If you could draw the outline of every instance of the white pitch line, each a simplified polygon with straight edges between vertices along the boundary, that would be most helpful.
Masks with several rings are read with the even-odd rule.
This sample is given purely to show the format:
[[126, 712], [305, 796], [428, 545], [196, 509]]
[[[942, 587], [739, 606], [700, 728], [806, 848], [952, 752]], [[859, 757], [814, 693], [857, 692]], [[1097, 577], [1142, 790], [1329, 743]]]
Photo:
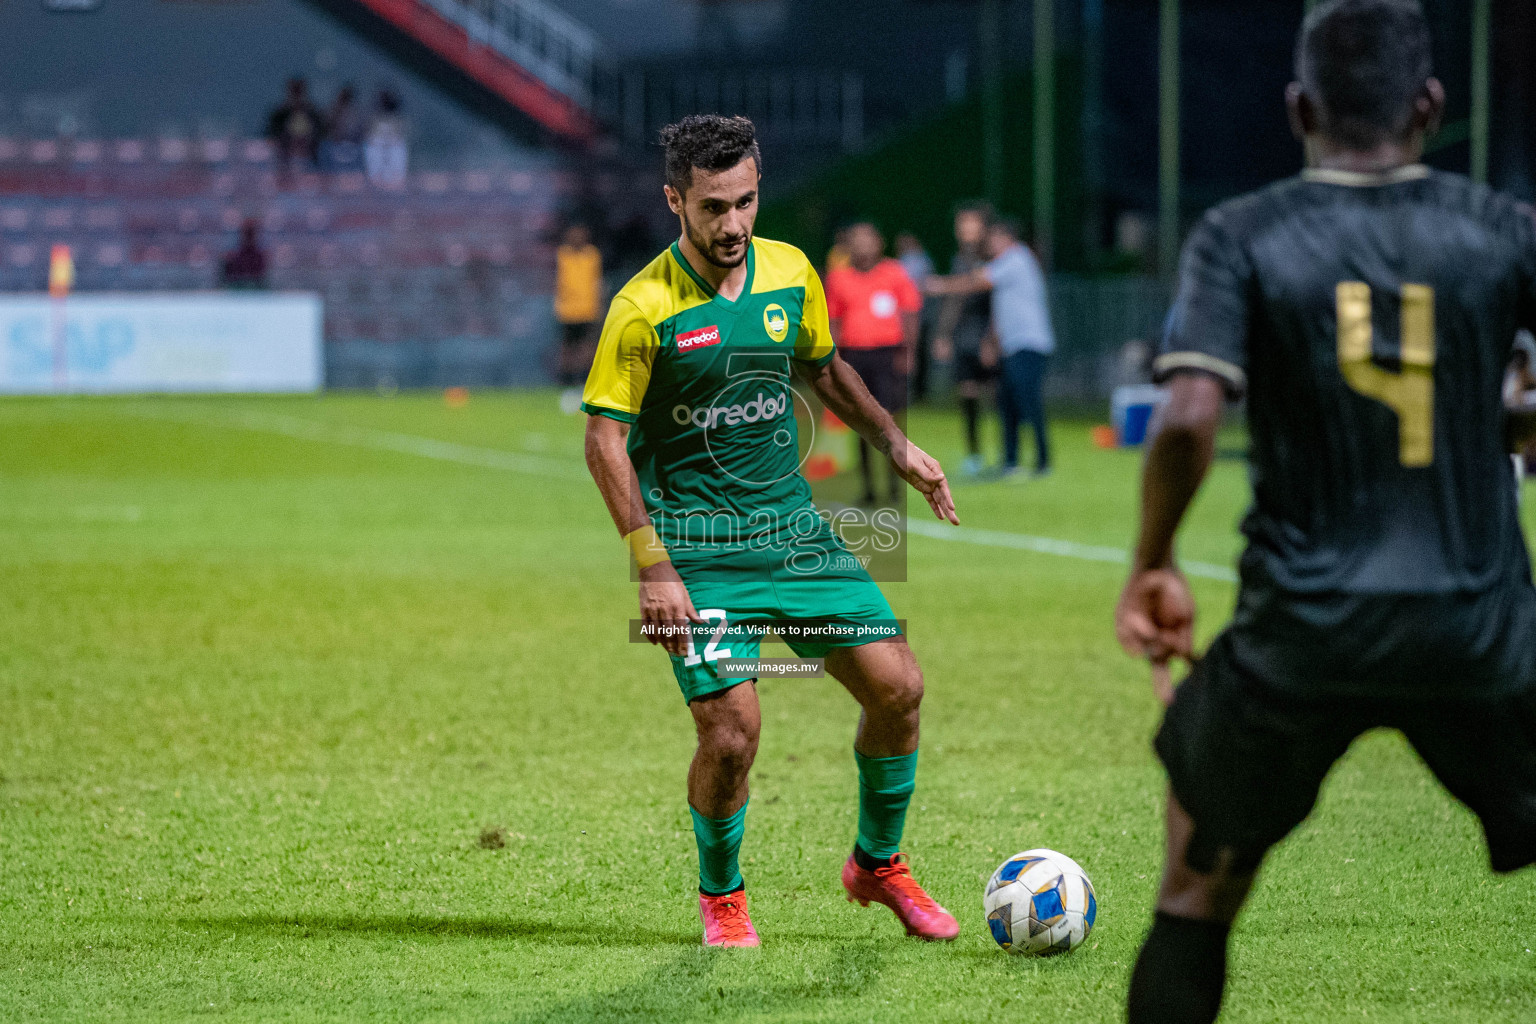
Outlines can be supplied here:
[[138, 410], [147, 417], [281, 434], [293, 438], [387, 451], [472, 466], [570, 480], [589, 481], [590, 477], [585, 469], [571, 462], [491, 448], [467, 445], [418, 436], [350, 425], [331, 424], [288, 415], [245, 410], [219, 415], [184, 416], [157, 410]]
[[[296, 438], [387, 451], [478, 467], [586, 482], [590, 478], [584, 469], [566, 461], [438, 440], [419, 436], [348, 425], [330, 424], [288, 415], [244, 410], [220, 416], [179, 416], [160, 410], [141, 410], [144, 416], [274, 433]], [[911, 517], [906, 525], [909, 532], [930, 539], [1008, 549], [1123, 566], [1130, 564], [1128, 554], [1120, 548], [1084, 544], [1074, 541], [935, 523]], [[1182, 562], [1181, 567], [1186, 575], [1231, 583], [1238, 581], [1235, 572], [1228, 567], [1202, 562]]]
[[[959, 527], [910, 518], [906, 529], [911, 533], [938, 540], [1010, 549], [1124, 566], [1129, 565], [1130, 559], [1123, 549], [1085, 544], [1065, 540], [966, 527]], [[1186, 575], [1231, 583], [1237, 582], [1236, 573], [1228, 567], [1202, 562], [1180, 562], [1180, 568]]]

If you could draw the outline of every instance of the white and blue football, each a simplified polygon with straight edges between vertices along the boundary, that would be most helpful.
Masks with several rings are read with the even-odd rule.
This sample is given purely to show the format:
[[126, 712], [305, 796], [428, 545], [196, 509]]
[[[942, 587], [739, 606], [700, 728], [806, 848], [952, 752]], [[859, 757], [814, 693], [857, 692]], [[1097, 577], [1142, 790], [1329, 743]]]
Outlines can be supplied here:
[[1082, 944], [1093, 930], [1097, 914], [1097, 899], [1090, 881], [1081, 867], [1068, 856], [1046, 849], [1034, 849], [1015, 855], [1003, 863], [988, 880], [983, 902], [991, 935], [1002, 949], [1013, 954], [1046, 956], [1069, 952]]

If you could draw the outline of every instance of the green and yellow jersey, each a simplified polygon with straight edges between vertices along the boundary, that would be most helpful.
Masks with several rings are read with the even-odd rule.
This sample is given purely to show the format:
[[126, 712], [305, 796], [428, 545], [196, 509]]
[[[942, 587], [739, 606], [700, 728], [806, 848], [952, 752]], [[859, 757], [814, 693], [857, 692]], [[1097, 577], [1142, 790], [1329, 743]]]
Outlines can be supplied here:
[[796, 413], [810, 410], [793, 388], [792, 361], [824, 366], [834, 354], [823, 287], [814, 268], [798, 248], [756, 237], [748, 249], [745, 287], [737, 300], [726, 300], [693, 271], [675, 243], [627, 283], [612, 301], [583, 396], [582, 410], [631, 424], [627, 446], [648, 512], [669, 549], [694, 545], [776, 544], [824, 530], [802, 473]]

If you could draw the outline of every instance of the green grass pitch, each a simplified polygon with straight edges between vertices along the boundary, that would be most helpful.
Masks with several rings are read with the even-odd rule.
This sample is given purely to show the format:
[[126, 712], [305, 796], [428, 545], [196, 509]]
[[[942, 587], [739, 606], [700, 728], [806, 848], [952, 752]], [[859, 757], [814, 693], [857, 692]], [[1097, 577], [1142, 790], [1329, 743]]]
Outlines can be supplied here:
[[[1114, 647], [1109, 615], [1123, 572], [1112, 564], [914, 536], [908, 582], [886, 588], [927, 674], [922, 761], [906, 839], [919, 877], [963, 922], [958, 942], [934, 947], [901, 938], [889, 912], [847, 904], [837, 882], [855, 830], [854, 704], [830, 679], [764, 682], [765, 728], [743, 854], [762, 949], [719, 952], [699, 948], [693, 843], [682, 789], [692, 727], [661, 652], [625, 641], [635, 602], [619, 543], [581, 463], [581, 418], [559, 415], [553, 392], [477, 396], [457, 410], [433, 396], [218, 399], [8, 400], [0, 404], [0, 1021], [801, 1021], [834, 1022], [1116, 1021], [1159, 869], [1162, 777], [1148, 746], [1158, 713], [1145, 674]], [[1536, 1017], [1536, 876], [1493, 877], [1474, 820], [1444, 795], [1396, 735], [1366, 737], [1335, 771], [1315, 818], [1275, 852], [1236, 935], [1226, 1021], [1529, 1021]], [[1093, 450], [1085, 422], [1060, 422], [1057, 475], [1021, 486], [959, 485], [965, 526], [1124, 548], [1132, 533], [1137, 455]], [[984, 878], [1007, 855], [1036, 845], [1062, 850], [1085, 864], [1102, 898], [1098, 928], [1082, 950], [1047, 962], [1011, 958], [993, 947], [979, 907]], [[1183, 539], [1185, 558], [1230, 565], [1246, 488], [1240, 462], [1217, 467]], [[949, 414], [919, 412], [911, 433], [954, 468], [958, 428]], [[1197, 580], [1207, 639], [1230, 610], [1230, 583]]]

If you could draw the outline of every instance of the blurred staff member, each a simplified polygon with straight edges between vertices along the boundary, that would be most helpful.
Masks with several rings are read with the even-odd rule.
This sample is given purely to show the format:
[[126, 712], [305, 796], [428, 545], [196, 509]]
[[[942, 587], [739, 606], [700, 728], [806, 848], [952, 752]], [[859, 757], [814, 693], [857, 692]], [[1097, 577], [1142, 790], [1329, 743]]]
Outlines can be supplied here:
[[238, 247], [226, 255], [221, 266], [221, 283], [225, 288], [242, 289], [261, 289], [267, 287], [267, 256], [259, 241], [258, 222], [253, 218], [244, 221], [241, 230], [241, 238]]
[[[926, 398], [931, 361], [931, 348], [933, 327], [940, 301], [925, 298], [920, 315], [917, 338], [913, 350], [913, 363], [910, 388], [912, 401], [921, 401]], [[913, 284], [921, 294], [927, 280], [935, 273], [934, 264], [919, 240], [912, 232], [901, 232], [895, 239], [897, 258]]]
[[[934, 333], [933, 356], [936, 362], [953, 363], [953, 376], [963, 421], [968, 454], [964, 464], [964, 471], [971, 476], [979, 475], [984, 466], [979, 439], [980, 407], [988, 384], [995, 374], [996, 353], [990, 337], [991, 301], [988, 291], [977, 290], [951, 294], [940, 309]], [[965, 276], [983, 266], [986, 260], [985, 242], [993, 211], [989, 205], [978, 203], [960, 207], [955, 213], [954, 226], [957, 251], [951, 263], [951, 276]], [[930, 294], [941, 295], [945, 293], [928, 288]]]
[[561, 342], [559, 358], [559, 380], [565, 390], [561, 397], [561, 407], [574, 414], [579, 407], [580, 397], [579, 386], [585, 379], [598, 324], [602, 316], [602, 258], [585, 225], [575, 224], [567, 228], [556, 252], [554, 311], [561, 328]]
[[825, 271], [829, 274], [833, 271], [847, 267], [850, 263], [850, 257], [848, 236], [850, 228], [846, 226], [836, 230], [833, 244], [829, 250], [826, 259]]
[[309, 99], [305, 79], [297, 77], [288, 80], [285, 100], [269, 114], [266, 135], [277, 147], [282, 164], [288, 169], [298, 165], [314, 166], [323, 130], [323, 122], [320, 112]]
[[[922, 303], [921, 296], [899, 261], [884, 257], [884, 239], [874, 224], [863, 222], [849, 226], [846, 235], [848, 265], [831, 271], [826, 280], [827, 306], [833, 337], [844, 360], [853, 367], [880, 405], [893, 413], [906, 409], [907, 385]], [[869, 444], [861, 438], [859, 444], [865, 505], [876, 502]], [[902, 483], [893, 464], [888, 464], [888, 494], [892, 503], [899, 497]]]
[[367, 178], [377, 187], [394, 189], [403, 187], [406, 181], [408, 166], [407, 126], [401, 110], [401, 100], [393, 91], [386, 89], [380, 91], [376, 101], [376, 109], [370, 124], [364, 146], [364, 161]]
[[327, 116], [324, 135], [320, 150], [321, 162], [325, 169], [334, 171], [355, 170], [362, 166], [362, 147], [367, 128], [366, 119], [356, 100], [356, 94], [352, 85], [346, 83], [338, 92]]
[[1048, 361], [1056, 348], [1048, 308], [1045, 278], [1033, 253], [1021, 242], [1018, 222], [1005, 218], [992, 225], [987, 235], [988, 264], [961, 276], [930, 280], [929, 293], [948, 296], [991, 293], [993, 318], [1001, 356], [1002, 382], [999, 397], [1004, 443], [1004, 473], [1010, 475], [1018, 472], [1018, 429], [1021, 421], [1028, 421], [1034, 430], [1037, 451], [1036, 476], [1050, 473], [1051, 454], [1043, 397], [1043, 383]]

